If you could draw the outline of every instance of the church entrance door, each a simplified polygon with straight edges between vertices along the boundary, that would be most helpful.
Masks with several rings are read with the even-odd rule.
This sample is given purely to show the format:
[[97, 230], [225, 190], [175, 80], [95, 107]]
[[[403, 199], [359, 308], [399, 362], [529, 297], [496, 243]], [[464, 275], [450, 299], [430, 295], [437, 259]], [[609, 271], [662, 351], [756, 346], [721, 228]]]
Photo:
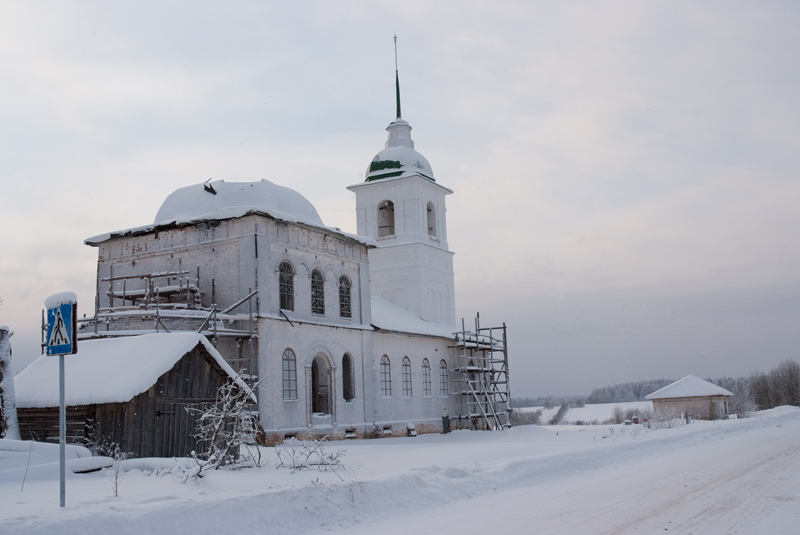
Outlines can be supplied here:
[[330, 414], [330, 386], [331, 382], [330, 373], [330, 367], [325, 357], [321, 355], [317, 355], [312, 362], [311, 376], [312, 388], [312, 413]]

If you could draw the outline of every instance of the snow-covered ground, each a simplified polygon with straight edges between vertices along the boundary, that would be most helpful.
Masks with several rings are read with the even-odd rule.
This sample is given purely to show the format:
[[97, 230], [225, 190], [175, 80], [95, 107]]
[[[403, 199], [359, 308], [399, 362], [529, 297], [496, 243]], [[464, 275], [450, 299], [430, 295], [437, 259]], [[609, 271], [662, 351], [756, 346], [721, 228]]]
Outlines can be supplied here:
[[652, 411], [652, 401], [642, 401], [638, 402], [615, 403], [593, 404], [588, 404], [583, 407], [570, 408], [561, 423], [572, 423], [579, 422], [590, 423], [594, 422], [599, 423], [609, 420], [613, 418], [614, 410], [619, 407], [623, 412], [634, 410], [643, 413], [647, 411]]
[[[561, 423], [568, 424], [578, 422], [589, 424], [594, 423], [601, 423], [612, 419], [615, 409], [619, 408], [624, 412], [631, 410], [636, 410], [642, 413], [646, 411], [652, 411], [652, 401], [639, 401], [637, 402], [603, 403], [604, 404], [588, 404], [583, 407], [575, 407], [569, 408]], [[541, 414], [540, 421], [544, 426], [555, 416], [559, 409], [559, 406], [548, 408], [541, 407], [523, 407], [514, 410], [525, 412], [533, 412], [541, 409]]]
[[[800, 519], [800, 409], [783, 407], [738, 420], [693, 423], [666, 429], [648, 429], [642, 426], [523, 426], [500, 432], [458, 432], [442, 435], [329, 443], [329, 450], [345, 449], [344, 469], [336, 472], [307, 469], [293, 472], [276, 466], [274, 451], [265, 447], [266, 468], [213, 472], [195, 482], [182, 483], [177, 460], [137, 460], [119, 485], [120, 498], [113, 498], [109, 471], [81, 475], [68, 472], [66, 509], [59, 509], [57, 447], [36, 447], [30, 452], [31, 466], [21, 488], [29, 453], [26, 443], [0, 441], [0, 533], [88, 534], [277, 533], [427, 533], [468, 535], [488, 532], [582, 534], [701, 533], [705, 535], [736, 533], [796, 534]], [[70, 452], [73, 463], [87, 462], [77, 449]]]

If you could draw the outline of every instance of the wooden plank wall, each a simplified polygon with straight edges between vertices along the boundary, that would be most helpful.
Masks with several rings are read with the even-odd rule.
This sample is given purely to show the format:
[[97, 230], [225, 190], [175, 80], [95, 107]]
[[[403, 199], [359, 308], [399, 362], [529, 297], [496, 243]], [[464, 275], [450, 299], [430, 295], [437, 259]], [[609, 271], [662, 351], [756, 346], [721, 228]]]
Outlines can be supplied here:
[[[32, 440], [55, 443], [59, 443], [59, 407], [53, 408], [17, 408], [20, 431], [22, 440]], [[66, 408], [66, 437], [67, 443], [86, 445], [91, 447], [94, 438], [93, 429], [95, 409], [94, 405], [76, 406]]]
[[[185, 355], [146, 392], [125, 403], [110, 403], [86, 406], [67, 407], [67, 442], [95, 446], [109, 446], [116, 443], [122, 451], [137, 457], [152, 457], [187, 456], [193, 451], [201, 452], [203, 448], [194, 436], [198, 415], [187, 411], [185, 407], [206, 407], [215, 403], [217, 390], [227, 379], [227, 375], [200, 344]], [[19, 408], [18, 412], [23, 440], [59, 442], [58, 408]]]

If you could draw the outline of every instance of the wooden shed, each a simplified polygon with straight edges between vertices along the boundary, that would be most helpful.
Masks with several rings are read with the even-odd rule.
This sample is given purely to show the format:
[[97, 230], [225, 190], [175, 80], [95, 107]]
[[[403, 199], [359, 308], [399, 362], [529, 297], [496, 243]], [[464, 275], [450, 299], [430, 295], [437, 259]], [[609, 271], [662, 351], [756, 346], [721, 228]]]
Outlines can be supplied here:
[[[121, 450], [139, 457], [186, 456], [199, 449], [194, 435], [197, 416], [187, 411], [186, 407], [204, 407], [214, 403], [218, 388], [236, 375], [213, 346], [200, 334], [183, 332], [155, 334], [79, 342], [78, 354], [65, 356], [65, 398], [67, 409], [67, 441], [88, 446], [118, 444]], [[16, 402], [22, 440], [57, 442], [59, 434], [59, 400], [58, 357], [41, 356], [15, 377]]]
[[645, 399], [653, 401], [653, 409], [657, 419], [669, 419], [689, 416], [695, 419], [710, 420], [728, 418], [728, 398], [734, 394], [729, 391], [693, 375], [689, 375], [646, 396]]

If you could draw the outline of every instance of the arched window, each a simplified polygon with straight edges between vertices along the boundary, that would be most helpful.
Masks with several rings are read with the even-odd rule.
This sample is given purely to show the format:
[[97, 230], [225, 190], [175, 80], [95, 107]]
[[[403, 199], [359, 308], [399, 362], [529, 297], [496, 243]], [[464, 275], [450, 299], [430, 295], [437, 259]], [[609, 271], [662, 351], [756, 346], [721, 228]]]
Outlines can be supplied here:
[[351, 284], [350, 279], [346, 276], [342, 275], [339, 280], [339, 295], [340, 317], [347, 318], [352, 318], [351, 297]]
[[410, 361], [408, 357], [404, 357], [402, 363], [403, 394], [404, 397], [412, 397], [412, 387], [411, 366]]
[[440, 393], [441, 397], [448, 397], [448, 374], [447, 365], [445, 360], [441, 360], [439, 367]]
[[297, 381], [296, 358], [294, 352], [288, 348], [283, 352], [282, 361], [283, 400], [297, 400]]
[[347, 401], [351, 401], [355, 398], [354, 391], [354, 382], [355, 384], [354, 376], [353, 359], [350, 354], [346, 353], [342, 359], [342, 376], [343, 374], [342, 388], [343, 398]]
[[381, 383], [381, 395], [384, 397], [391, 397], [391, 367], [389, 357], [385, 355], [381, 359], [380, 363]]
[[325, 314], [324, 292], [324, 278], [322, 273], [319, 269], [315, 269], [312, 271], [311, 284], [311, 308], [312, 314], [323, 315]]
[[436, 223], [436, 219], [435, 208], [432, 202], [427, 202], [427, 231], [430, 236], [437, 236]]
[[385, 237], [395, 235], [395, 222], [394, 205], [392, 201], [386, 200], [378, 204], [378, 237]]
[[423, 393], [424, 397], [431, 397], [431, 371], [430, 364], [427, 358], [422, 361]]
[[293, 311], [294, 309], [294, 286], [293, 282], [294, 276], [294, 270], [291, 264], [287, 261], [282, 261], [279, 266], [279, 285], [280, 307], [281, 309]]

